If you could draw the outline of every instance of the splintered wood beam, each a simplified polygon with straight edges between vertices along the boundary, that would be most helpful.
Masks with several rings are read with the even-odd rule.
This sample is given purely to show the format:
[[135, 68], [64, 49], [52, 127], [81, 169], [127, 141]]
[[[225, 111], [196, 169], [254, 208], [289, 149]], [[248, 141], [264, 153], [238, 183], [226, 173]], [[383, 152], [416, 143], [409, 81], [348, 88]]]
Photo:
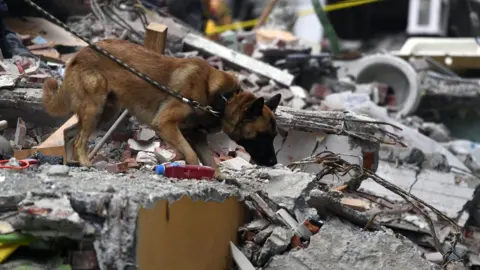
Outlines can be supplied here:
[[147, 28], [144, 40], [144, 46], [149, 49], [156, 52], [163, 54], [165, 49], [168, 29], [169, 28], [165, 25], [157, 23], [150, 23]]

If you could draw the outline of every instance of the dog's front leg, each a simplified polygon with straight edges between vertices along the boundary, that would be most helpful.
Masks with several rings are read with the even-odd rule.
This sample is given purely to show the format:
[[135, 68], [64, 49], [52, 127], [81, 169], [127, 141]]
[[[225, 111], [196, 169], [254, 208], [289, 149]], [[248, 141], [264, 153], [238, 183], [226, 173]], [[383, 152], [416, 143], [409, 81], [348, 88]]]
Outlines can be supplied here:
[[226, 180], [226, 176], [221, 172], [217, 164], [214, 159], [212, 151], [208, 145], [207, 136], [204, 132], [197, 131], [196, 132], [190, 133], [186, 136], [188, 140], [193, 147], [203, 165], [211, 167], [215, 170], [214, 178], [218, 180]]
[[155, 117], [151, 125], [155, 130], [162, 140], [177, 151], [184, 155], [186, 163], [192, 165], [199, 165], [199, 161], [197, 155], [185, 138], [179, 128], [179, 123], [185, 119], [191, 113], [191, 108], [185, 104], [175, 100], [171, 100], [166, 103], [159, 111]]
[[219, 167], [215, 161], [212, 151], [208, 145], [207, 136], [205, 133], [197, 132], [195, 134], [191, 134], [187, 135], [187, 138], [193, 147], [200, 159], [203, 165], [211, 167], [215, 169], [214, 178], [219, 181], [225, 181], [225, 183], [239, 187], [241, 187], [240, 183], [236, 179], [228, 178], [220, 171]]

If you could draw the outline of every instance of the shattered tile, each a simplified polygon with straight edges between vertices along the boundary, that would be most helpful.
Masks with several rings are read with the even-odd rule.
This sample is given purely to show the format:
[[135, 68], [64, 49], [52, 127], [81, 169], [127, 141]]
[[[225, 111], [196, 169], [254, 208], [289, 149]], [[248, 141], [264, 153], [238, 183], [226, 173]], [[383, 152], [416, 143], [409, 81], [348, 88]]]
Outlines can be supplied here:
[[154, 153], [145, 152], [143, 151], [139, 151], [136, 158], [136, 162], [141, 163], [152, 165], [156, 165], [157, 163], [157, 159]]
[[70, 168], [68, 166], [64, 165], [53, 165], [48, 168], [47, 175], [54, 176], [65, 176], [69, 175]]
[[134, 139], [140, 142], [148, 142], [154, 139], [156, 135], [156, 134], [152, 129], [146, 128], [142, 128], [136, 132], [134, 136]]
[[118, 162], [120, 163], [111, 164], [107, 164], [105, 168], [105, 170], [109, 172], [110, 173], [125, 173], [127, 172], [129, 168], [128, 166], [128, 162]]
[[142, 143], [138, 142], [133, 139], [129, 139], [128, 141], [128, 145], [129, 149], [136, 151], [141, 151], [154, 152], [155, 150], [155, 148], [160, 147], [161, 143], [159, 141], [155, 141], [150, 143]]
[[233, 170], [240, 171], [243, 169], [248, 168], [250, 168], [255, 167], [250, 163], [245, 160], [245, 159], [238, 157], [230, 159], [223, 161], [219, 163], [226, 168]]

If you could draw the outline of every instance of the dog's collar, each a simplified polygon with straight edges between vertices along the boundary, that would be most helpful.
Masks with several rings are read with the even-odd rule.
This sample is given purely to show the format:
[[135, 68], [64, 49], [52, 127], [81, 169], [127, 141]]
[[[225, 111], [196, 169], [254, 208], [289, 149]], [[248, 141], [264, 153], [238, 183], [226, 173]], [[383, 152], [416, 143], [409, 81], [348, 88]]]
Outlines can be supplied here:
[[233, 90], [235, 91], [220, 94], [216, 94], [214, 100], [213, 109], [218, 112], [220, 117], [223, 117], [226, 107], [226, 105], [231, 98], [236, 94], [242, 91], [239, 89]]

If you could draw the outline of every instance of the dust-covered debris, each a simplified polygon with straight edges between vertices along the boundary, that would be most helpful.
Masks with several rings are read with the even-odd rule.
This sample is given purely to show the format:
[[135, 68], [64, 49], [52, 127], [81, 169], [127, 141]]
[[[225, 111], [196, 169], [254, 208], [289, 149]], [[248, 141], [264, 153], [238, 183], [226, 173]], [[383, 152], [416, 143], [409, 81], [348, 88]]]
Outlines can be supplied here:
[[[23, 52], [1, 62], [0, 119], [0, 156], [7, 161], [0, 170], [0, 217], [22, 233], [42, 237], [42, 244], [66, 240], [75, 242], [68, 249], [70, 266], [87, 261], [102, 268], [122, 268], [136, 264], [134, 251], [138, 209], [162, 199], [174, 201], [186, 194], [194, 200], [221, 201], [236, 196], [249, 208], [246, 224], [239, 229], [239, 248], [255, 267], [266, 269], [438, 269], [445, 261], [443, 255], [453, 260], [445, 269], [460, 269], [465, 265], [475, 265], [480, 249], [475, 249], [479, 192], [472, 192], [479, 182], [473, 174], [480, 172], [480, 148], [472, 141], [453, 141], [455, 132], [438, 121], [430, 122], [416, 116], [404, 117], [396, 113], [409, 104], [417, 103], [420, 95], [402, 96], [398, 85], [380, 80], [353, 80], [337, 70], [338, 59], [356, 58], [355, 54], [332, 57], [331, 53], [312, 54], [313, 47], [291, 33], [295, 16], [287, 1], [282, 1], [273, 11], [267, 25], [257, 31], [229, 31], [218, 36], [215, 43], [157, 9], [153, 3], [145, 6], [146, 15], [120, 5], [98, 5], [93, 1], [91, 15], [70, 18], [67, 24], [86, 37], [95, 41], [107, 38], [119, 38], [142, 44], [147, 19], [168, 25], [167, 55], [182, 58], [202, 58], [218, 69], [235, 73], [243, 89], [265, 98], [282, 94], [281, 106], [275, 113], [283, 142], [279, 143], [287, 164], [300, 161], [292, 158], [295, 146], [310, 165], [319, 167], [315, 174], [303, 172], [301, 164], [294, 169], [281, 163], [269, 169], [254, 165], [243, 147], [220, 135], [210, 136], [210, 150], [225, 175], [239, 183], [239, 187], [223, 182], [168, 178], [155, 174], [155, 165], [176, 161], [181, 166], [183, 157], [158, 137], [153, 130], [132, 118], [120, 126], [92, 160], [93, 168], [77, 168], [62, 164], [64, 150], [56, 149], [56, 154], [35, 152], [65, 120], [48, 117], [42, 106], [42, 83], [45, 78], [52, 76], [60, 80], [64, 74], [64, 61], [73, 57], [77, 48], [68, 47], [66, 52], [41, 36], [18, 39], [26, 47]], [[444, 110], [433, 101], [455, 99], [448, 107], [465, 107], [465, 97], [476, 102], [478, 95], [475, 84], [468, 80], [452, 80], [434, 73], [422, 73], [415, 67], [424, 96], [417, 112]], [[458, 226], [414, 199], [409, 201], [392, 193], [393, 187], [385, 188], [360, 173], [352, 174], [353, 167], [367, 173], [379, 172], [383, 178], [453, 217], [471, 196], [463, 211], [470, 213], [464, 231], [458, 231]], [[332, 151], [343, 160], [320, 160], [317, 154]], [[90, 139], [90, 151], [105, 134], [106, 126]], [[56, 63], [37, 60], [33, 55], [47, 55]], [[13, 149], [26, 151], [18, 160], [12, 159]], [[349, 182], [348, 188], [341, 193], [333, 189]], [[107, 14], [119, 15], [125, 22], [121, 24]], [[298, 134], [312, 135], [308, 143]], [[391, 62], [407, 63], [389, 55]], [[341, 174], [331, 168], [343, 165]], [[348, 136], [349, 140], [336, 140], [340, 136]], [[39, 253], [34, 244], [29, 251]], [[381, 75], [389, 69], [380, 69], [377, 73]], [[466, 241], [457, 237], [464, 232]], [[20, 168], [25, 160], [29, 168]], [[468, 218], [460, 215], [461, 224]], [[8, 120], [8, 129], [1, 120]], [[455, 248], [455, 254], [446, 254]]]

